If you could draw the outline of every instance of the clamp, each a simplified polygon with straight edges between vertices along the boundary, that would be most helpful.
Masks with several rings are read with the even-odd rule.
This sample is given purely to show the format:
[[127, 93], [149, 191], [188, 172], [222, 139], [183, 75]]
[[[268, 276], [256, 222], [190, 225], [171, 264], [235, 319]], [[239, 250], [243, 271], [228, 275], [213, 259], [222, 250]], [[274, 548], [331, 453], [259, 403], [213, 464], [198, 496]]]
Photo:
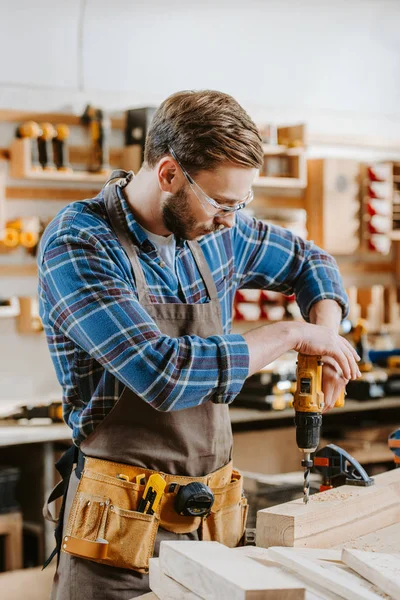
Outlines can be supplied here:
[[[369, 486], [373, 484], [374, 480], [370, 478], [362, 466], [347, 452], [334, 444], [330, 444], [317, 452], [314, 458], [314, 467], [322, 474], [323, 482], [320, 487], [320, 491], [324, 491], [333, 488], [333, 480], [344, 479], [346, 484], [360, 486]], [[399, 455], [400, 453], [400, 442], [399, 444]]]

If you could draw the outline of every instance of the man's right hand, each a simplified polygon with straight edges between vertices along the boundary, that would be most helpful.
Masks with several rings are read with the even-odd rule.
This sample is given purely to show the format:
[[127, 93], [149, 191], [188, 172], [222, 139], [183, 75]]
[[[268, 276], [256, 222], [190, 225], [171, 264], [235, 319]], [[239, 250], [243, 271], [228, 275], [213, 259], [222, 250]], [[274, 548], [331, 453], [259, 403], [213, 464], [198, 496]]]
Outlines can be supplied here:
[[347, 340], [328, 327], [302, 322], [292, 322], [286, 321], [260, 327], [244, 334], [245, 339], [248, 345], [250, 358], [248, 376], [253, 374], [286, 352], [293, 349], [300, 353], [312, 355], [329, 356], [333, 358], [339, 366], [345, 379], [355, 379], [361, 376], [357, 363], [360, 358], [355, 350]]
[[360, 359], [356, 351], [346, 339], [338, 334], [332, 329], [328, 327], [301, 322], [292, 322], [295, 339], [293, 349], [300, 353], [310, 355], [330, 356], [334, 359], [341, 369], [344, 378], [348, 380], [352, 379], [356, 379], [361, 376], [357, 363]]

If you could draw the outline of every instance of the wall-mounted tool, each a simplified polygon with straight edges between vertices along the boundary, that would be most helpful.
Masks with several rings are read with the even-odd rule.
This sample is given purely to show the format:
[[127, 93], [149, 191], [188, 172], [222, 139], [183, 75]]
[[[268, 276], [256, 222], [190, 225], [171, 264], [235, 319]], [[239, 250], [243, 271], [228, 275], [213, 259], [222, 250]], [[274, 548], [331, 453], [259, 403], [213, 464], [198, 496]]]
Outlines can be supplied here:
[[62, 402], [60, 400], [48, 404], [38, 405], [25, 405], [16, 408], [15, 413], [9, 415], [7, 419], [17, 420], [24, 419], [49, 419], [53, 422], [63, 422]]
[[320, 492], [324, 491], [343, 484], [361, 486], [369, 486], [373, 484], [374, 480], [370, 478], [364, 469], [354, 457], [344, 450], [334, 444], [330, 444], [317, 452], [314, 458], [313, 463], [314, 468], [322, 474], [322, 483], [320, 487]]
[[362, 376], [356, 380], [350, 380], [346, 387], [346, 391], [349, 398], [362, 401], [372, 399], [377, 399], [385, 396], [385, 385], [388, 377], [386, 372], [381, 369], [374, 368], [373, 363], [374, 362], [371, 358], [372, 354], [367, 337], [368, 332], [366, 320], [359, 318], [356, 324], [351, 329], [349, 338], [361, 358], [359, 365]]
[[373, 367], [370, 358], [369, 353], [370, 351], [367, 334], [367, 324], [366, 320], [360, 318], [350, 332], [353, 343], [357, 352], [361, 359], [358, 366], [361, 372], [367, 372], [371, 371]]
[[[153, 117], [156, 109], [152, 107], [146, 107], [140, 108], [131, 109], [126, 111], [125, 145], [126, 146], [135, 146], [139, 145], [141, 149], [141, 156], [140, 163], [144, 162], [143, 161], [145, 141]], [[129, 169], [134, 168], [132, 165]]]
[[42, 131], [40, 127], [36, 122], [32, 121], [28, 121], [20, 125], [17, 129], [16, 134], [17, 138], [22, 138], [29, 139], [30, 143], [31, 165], [31, 169], [34, 171], [41, 171], [42, 169], [39, 158], [38, 139], [42, 134]]
[[394, 454], [394, 461], [396, 465], [396, 467], [400, 468], [400, 428], [393, 432], [389, 435], [388, 444], [389, 447]]
[[3, 245], [11, 250], [15, 248], [19, 245], [21, 245], [31, 253], [36, 247], [39, 240], [40, 222], [38, 217], [27, 217], [12, 220], [7, 222], [0, 241]]
[[81, 118], [81, 123], [88, 128], [91, 141], [91, 146], [90, 159], [88, 167], [88, 171], [100, 173], [110, 171], [109, 147], [110, 129], [111, 125], [110, 120], [103, 111], [88, 104]]
[[53, 139], [53, 147], [54, 161], [58, 171], [67, 172], [73, 171], [69, 165], [69, 154], [68, 145], [67, 141], [69, 137], [70, 131], [68, 126], [64, 124], [58, 124], [56, 127], [56, 135]]
[[[310, 471], [313, 465], [311, 454], [316, 451], [320, 440], [320, 433], [322, 422], [322, 412], [325, 406], [324, 397], [322, 390], [322, 369], [323, 363], [321, 357], [301, 354], [299, 354], [297, 365], [297, 386], [293, 404], [295, 411], [296, 439], [297, 445], [300, 451], [303, 452], [304, 457], [301, 464], [304, 468], [304, 503], [308, 503], [310, 485], [309, 481]], [[339, 407], [344, 405], [344, 393], [341, 394], [334, 407]]]
[[55, 166], [53, 156], [53, 147], [52, 143], [54, 138], [56, 135], [56, 130], [52, 124], [46, 122], [40, 124], [41, 134], [38, 138], [38, 144], [39, 160], [41, 165], [44, 170], [50, 171], [55, 170]]

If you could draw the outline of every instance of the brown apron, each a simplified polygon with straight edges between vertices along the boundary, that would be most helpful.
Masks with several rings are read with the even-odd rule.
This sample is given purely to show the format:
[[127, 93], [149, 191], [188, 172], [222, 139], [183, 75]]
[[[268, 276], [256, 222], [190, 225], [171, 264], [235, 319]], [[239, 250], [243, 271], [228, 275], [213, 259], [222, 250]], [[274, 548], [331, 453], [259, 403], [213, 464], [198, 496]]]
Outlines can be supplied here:
[[[232, 452], [232, 435], [228, 405], [218, 404], [208, 401], [199, 406], [170, 412], [158, 412], [126, 386], [115, 406], [89, 437], [79, 446], [86, 456], [118, 462], [178, 475], [199, 477], [215, 471], [230, 461]], [[112, 227], [131, 262], [139, 301], [156, 323], [163, 334], [176, 338], [185, 335], [193, 335], [205, 338], [223, 333], [220, 305], [215, 284], [201, 248], [195, 240], [188, 243], [208, 293], [209, 301], [201, 304], [152, 303], [138, 257], [138, 249], [134, 244], [125, 219], [116, 186], [125, 187], [130, 177], [104, 188], [105, 205]], [[129, 570], [112, 567], [76, 557], [62, 552], [53, 587], [52, 600], [104, 599], [111, 600], [127, 600], [149, 591], [148, 576]], [[158, 555], [159, 544], [162, 539], [199, 539], [197, 531], [187, 534], [175, 534], [159, 528], [154, 555]], [[68, 488], [64, 517], [65, 526], [79, 480], [73, 473]], [[125, 172], [113, 173], [112, 178], [124, 176]]]

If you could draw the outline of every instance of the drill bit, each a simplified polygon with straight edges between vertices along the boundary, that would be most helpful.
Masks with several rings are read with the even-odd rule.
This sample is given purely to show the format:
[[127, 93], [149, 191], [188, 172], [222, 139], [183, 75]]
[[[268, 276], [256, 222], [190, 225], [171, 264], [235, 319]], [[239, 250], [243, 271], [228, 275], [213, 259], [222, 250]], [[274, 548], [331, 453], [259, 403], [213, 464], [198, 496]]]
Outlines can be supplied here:
[[[308, 504], [309, 500], [309, 496], [310, 484], [309, 479], [311, 470], [309, 466], [305, 466], [304, 471], [304, 481], [303, 494], [304, 492], [303, 500], [304, 504]], [[304, 455], [304, 463], [307, 463], [306, 464], [310, 462], [310, 452], [305, 452]]]

